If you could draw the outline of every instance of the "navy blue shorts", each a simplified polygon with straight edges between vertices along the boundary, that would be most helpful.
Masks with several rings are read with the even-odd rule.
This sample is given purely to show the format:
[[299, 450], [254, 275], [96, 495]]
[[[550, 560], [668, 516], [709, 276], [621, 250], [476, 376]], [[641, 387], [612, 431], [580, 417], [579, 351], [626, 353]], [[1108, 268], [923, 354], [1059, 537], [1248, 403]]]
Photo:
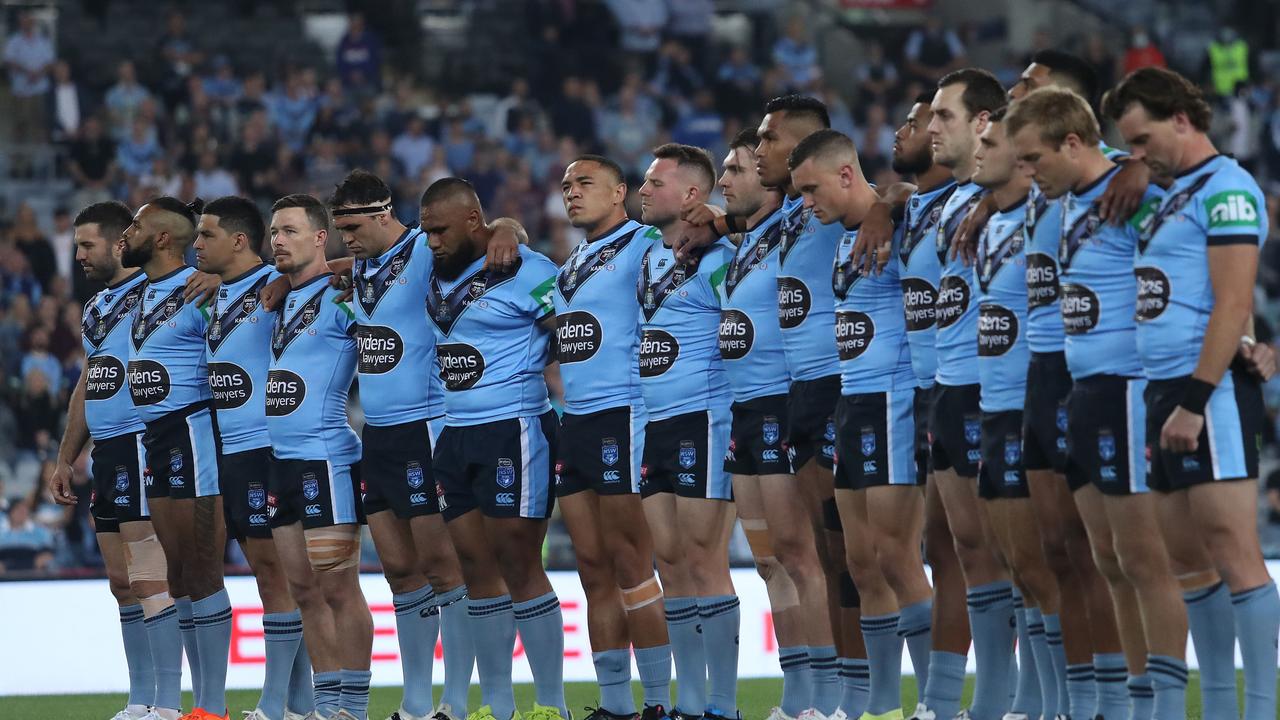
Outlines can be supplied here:
[[143, 490], [145, 471], [145, 449], [142, 443], [143, 432], [135, 432], [95, 441], [91, 454], [92, 491], [90, 505], [96, 532], [118, 532], [120, 523], [150, 519], [146, 494]]
[[979, 470], [979, 497], [983, 499], [1017, 499], [1030, 497], [1023, 461], [1023, 410], [1000, 412], [983, 412], [981, 419], [981, 440], [982, 460]]
[[398, 518], [407, 519], [439, 512], [432, 456], [436, 438], [431, 420], [421, 419], [400, 424], [387, 426], [365, 425], [362, 432], [361, 488], [364, 511], [368, 515], [391, 509]]
[[781, 394], [756, 398], [732, 404], [729, 448], [724, 461], [724, 470], [732, 474], [748, 476], [777, 475], [790, 475], [794, 472], [789, 454], [783, 443], [789, 431], [787, 396]]
[[272, 470], [268, 490], [268, 511], [271, 527], [283, 527], [300, 521], [304, 530], [347, 524], [362, 524], [365, 520], [363, 508], [358, 499], [359, 465], [338, 464], [323, 460], [282, 459], [275, 456], [271, 465]]
[[553, 463], [557, 451], [558, 421], [554, 410], [541, 415], [515, 418], [474, 425], [446, 426], [439, 437], [433, 460], [441, 511], [446, 522], [455, 519], [470, 511], [479, 509], [486, 517], [507, 518], [548, 519], [555, 504], [552, 489]]
[[920, 477], [917, 471], [914, 418], [916, 388], [841, 396], [836, 407], [837, 437], [836, 441], [835, 488], [861, 490], [871, 487], [887, 485], [917, 486]]
[[216, 421], [209, 402], [201, 402], [173, 412], [147, 424], [143, 439], [146, 455], [148, 473], [145, 484], [148, 497], [168, 497], [176, 499], [187, 499], [220, 495], [221, 490], [218, 469], [218, 460], [221, 450]]
[[248, 538], [271, 539], [271, 527], [267, 504], [272, 462], [270, 448], [263, 447], [220, 456], [219, 469], [222, 485], [223, 505], [228, 535], [238, 541]]
[[584, 414], [566, 414], [562, 417], [555, 470], [555, 491], [558, 498], [590, 489], [600, 495], [617, 495], [638, 493], [645, 436], [646, 417], [643, 410], [625, 406]]
[[1182, 400], [1188, 378], [1150, 381], [1145, 389], [1147, 454], [1151, 462], [1149, 484], [1152, 490], [1171, 492], [1210, 482], [1258, 478], [1259, 451], [1266, 413], [1259, 381], [1247, 371], [1234, 370], [1228, 372], [1213, 393], [1205, 409], [1205, 424], [1200, 434], [1196, 452], [1182, 454], [1160, 450], [1160, 433], [1169, 416]]

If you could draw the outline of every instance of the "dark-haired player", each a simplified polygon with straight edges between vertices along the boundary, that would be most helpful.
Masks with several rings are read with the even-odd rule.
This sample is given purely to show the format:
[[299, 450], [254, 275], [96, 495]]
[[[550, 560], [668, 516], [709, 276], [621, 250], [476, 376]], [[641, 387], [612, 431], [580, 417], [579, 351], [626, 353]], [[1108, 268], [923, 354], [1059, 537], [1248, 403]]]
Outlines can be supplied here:
[[197, 270], [186, 266], [182, 257], [194, 238], [198, 210], [171, 197], [159, 197], [140, 207], [122, 237], [122, 264], [141, 268], [148, 278], [133, 318], [128, 376], [133, 403], [147, 427], [143, 439], [148, 470], [146, 493], [156, 531], [169, 563], [169, 583], [177, 605], [180, 625], [190, 623], [191, 631], [184, 631], [196, 691], [193, 718], [226, 717], [225, 679], [231, 635], [231, 607], [223, 583], [223, 553], [226, 532], [217, 464], [219, 448], [206, 368], [205, 337], [208, 315], [206, 307], [183, 303], [184, 283]]

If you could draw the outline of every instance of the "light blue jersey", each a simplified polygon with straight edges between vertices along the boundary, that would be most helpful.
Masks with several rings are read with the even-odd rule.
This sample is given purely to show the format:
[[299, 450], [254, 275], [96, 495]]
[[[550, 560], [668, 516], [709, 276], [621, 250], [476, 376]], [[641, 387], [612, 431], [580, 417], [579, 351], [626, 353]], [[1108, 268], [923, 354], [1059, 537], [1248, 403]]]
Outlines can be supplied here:
[[[836, 316], [834, 340], [840, 363], [842, 395], [853, 395], [914, 388], [917, 384], [912, 365], [903, 306], [903, 293], [897, 263], [888, 263], [880, 274], [863, 275], [861, 263], [855, 264], [852, 251], [856, 242], [858, 227], [844, 231], [836, 252], [831, 280]], [[900, 223], [895, 229], [892, 251], [897, 254], [903, 239], [903, 227]]]
[[629, 405], [642, 411], [639, 371], [636, 361], [639, 344], [640, 311], [630, 299], [648, 241], [660, 235], [656, 229], [630, 220], [626, 220], [592, 240], [584, 240], [577, 245], [557, 275], [553, 297], [556, 310], [556, 354], [564, 387], [565, 410], [573, 414], [586, 414]]
[[1028, 319], [1026, 277], [1026, 206], [1032, 201], [1026, 195], [1021, 201], [992, 215], [980, 235], [974, 271], [978, 287], [978, 367], [980, 383], [980, 409], [992, 413], [1023, 409], [1030, 352], [1026, 335]]
[[375, 426], [396, 425], [443, 415], [443, 386], [435, 367], [435, 336], [425, 312], [430, 276], [434, 265], [426, 234], [417, 228], [408, 228], [393, 245], [377, 258], [356, 259], [353, 266], [353, 306], [357, 322], [357, 370], [359, 377], [361, 403], [368, 423]]
[[325, 460], [337, 465], [352, 465], [360, 459], [362, 445], [347, 421], [347, 396], [355, 376], [356, 354], [356, 320], [348, 303], [338, 300], [339, 291], [329, 285], [331, 273], [323, 273], [294, 288], [286, 297], [282, 308], [276, 315], [270, 347], [272, 354], [265, 395], [267, 426], [273, 454], [276, 458], [296, 460]]
[[1074, 379], [1099, 374], [1140, 377], [1142, 372], [1135, 345], [1134, 301], [1136, 286], [1132, 266], [1140, 225], [1148, 219], [1158, 196], [1152, 189], [1136, 215], [1121, 227], [1101, 221], [1097, 202], [1119, 170], [1117, 166], [1080, 191], [1069, 193], [1062, 198], [1063, 221], [1058, 254], [1061, 288], [1061, 315], [1065, 333], [1065, 350], [1068, 368]]
[[508, 419], [540, 415], [551, 409], [543, 373], [550, 356], [551, 332], [541, 323], [555, 313], [552, 297], [557, 267], [546, 257], [521, 244], [516, 267], [507, 271], [484, 270], [484, 257], [475, 259], [457, 278], [446, 280], [433, 273], [426, 309], [433, 322], [437, 341], [437, 361], [445, 388], [446, 423], [450, 426], [474, 425]]
[[978, 383], [977, 356], [977, 307], [972, 286], [974, 271], [960, 257], [950, 258], [951, 242], [961, 223], [987, 193], [971, 181], [958, 184], [944, 205], [936, 238], [936, 252], [941, 268], [936, 309], [937, 382], [949, 386], [960, 386]]
[[641, 311], [642, 333], [639, 355], [639, 371], [644, 399], [650, 422], [696, 411], [729, 406], [731, 393], [718, 346], [718, 331], [725, 280], [734, 251], [733, 244], [721, 237], [698, 257], [677, 264], [672, 248], [665, 246], [660, 235], [648, 241], [637, 284], [637, 297]]
[[921, 387], [932, 387], [937, 370], [936, 341], [936, 314], [937, 286], [940, 279], [941, 267], [936, 250], [943, 208], [957, 184], [951, 179], [930, 190], [914, 193], [907, 203], [904, 234], [898, 254], [898, 268], [901, 281], [907, 336], [910, 346], [912, 366]]
[[822, 225], [813, 215], [812, 210], [803, 208], [802, 198], [786, 198], [783, 205], [783, 234], [777, 267], [777, 310], [789, 375], [793, 381], [808, 381], [839, 374], [839, 360], [830, 341], [834, 334], [835, 316], [830, 276], [833, 259], [844, 229], [838, 224]]
[[210, 399], [204, 339], [208, 316], [207, 310], [193, 303], [183, 303], [183, 292], [187, 278], [197, 270], [189, 267], [181, 267], [168, 274], [147, 283], [133, 320], [131, 352], [128, 368], [130, 390], [139, 414], [144, 422], [152, 422], [167, 414]]
[[1025, 275], [1028, 311], [1026, 337], [1031, 351], [1035, 353], [1047, 353], [1062, 352], [1064, 348], [1064, 333], [1060, 307], [1059, 271], [1057, 261], [1062, 221], [1062, 198], [1048, 199], [1033, 182], [1030, 196], [1025, 205], [1026, 270]]
[[144, 426], [129, 391], [126, 368], [130, 355], [130, 331], [134, 314], [144, 292], [146, 277], [142, 271], [136, 271], [126, 279], [95, 294], [85, 306], [82, 321], [82, 342], [86, 358], [85, 372], [85, 419], [91, 436], [98, 441], [143, 430]]
[[267, 311], [258, 298], [264, 287], [279, 276], [271, 266], [261, 264], [236, 278], [223, 281], [210, 308], [210, 318], [206, 332], [209, 380], [223, 453], [230, 454], [268, 446], [265, 392], [271, 359], [270, 348], [276, 313]]
[[1215, 306], [1206, 248], [1231, 244], [1263, 244], [1269, 231], [1265, 200], [1256, 181], [1231, 157], [1217, 155], [1178, 175], [1138, 242], [1138, 255], [1134, 269], [1137, 279], [1137, 343], [1141, 364], [1150, 380], [1167, 379], [1191, 375], [1196, 368], [1210, 314]]
[[787, 393], [790, 384], [780, 325], [774, 319], [778, 308], [777, 269], [782, 237], [783, 212], [780, 207], [746, 233], [736, 251], [726, 275], [719, 329], [719, 350], [737, 403], [761, 397]]

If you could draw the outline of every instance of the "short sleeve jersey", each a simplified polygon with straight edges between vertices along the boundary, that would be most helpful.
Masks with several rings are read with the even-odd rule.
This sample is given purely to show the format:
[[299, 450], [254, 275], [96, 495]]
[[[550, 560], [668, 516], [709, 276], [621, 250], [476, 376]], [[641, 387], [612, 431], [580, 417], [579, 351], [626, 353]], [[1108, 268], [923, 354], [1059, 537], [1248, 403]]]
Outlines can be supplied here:
[[90, 435], [100, 441], [127, 433], [141, 431], [144, 426], [131, 397], [126, 368], [130, 355], [130, 334], [133, 316], [144, 292], [146, 277], [142, 271], [137, 271], [122, 281], [95, 294], [85, 306], [82, 319], [82, 343], [86, 357], [85, 378], [85, 416]]
[[776, 320], [778, 298], [776, 274], [782, 236], [783, 211], [779, 208], [745, 233], [736, 249], [725, 278], [719, 329], [719, 349], [736, 402], [743, 402], [760, 397], [786, 393], [790, 384], [780, 325]]
[[974, 272], [978, 288], [978, 363], [981, 409], [986, 412], [1001, 412], [1023, 408], [1030, 349], [1027, 340], [1026, 237], [1025, 216], [1030, 197], [1024, 197], [1021, 201], [992, 215], [980, 235]]
[[921, 387], [932, 386], [937, 370], [936, 343], [936, 310], [937, 290], [941, 269], [936, 248], [943, 207], [957, 185], [949, 180], [928, 191], [914, 193], [907, 204], [903, 239], [899, 248], [898, 259], [907, 332], [913, 369]]
[[446, 423], [453, 426], [472, 425], [543, 414], [550, 407], [543, 371], [550, 358], [551, 332], [541, 324], [555, 312], [552, 297], [557, 268], [548, 258], [521, 244], [515, 268], [504, 271], [483, 269], [484, 257], [477, 258], [453, 280], [432, 275], [427, 307], [436, 335], [437, 363], [444, 383]]
[[785, 199], [783, 207], [783, 233], [777, 267], [777, 311], [789, 373], [792, 380], [807, 381], [839, 374], [839, 361], [829, 341], [834, 332], [834, 297], [831, 293], [830, 273], [835, 252], [843, 233], [839, 224], [823, 225], [813, 215], [812, 210], [804, 208], [801, 198]]
[[[897, 388], [910, 388], [918, 385], [912, 369], [910, 348], [908, 344], [902, 287], [897, 263], [890, 263], [878, 274], [864, 275], [860, 263], [854, 264], [853, 251], [858, 231], [857, 227], [845, 230], [835, 256], [831, 276], [831, 286], [835, 301], [834, 344], [840, 361], [842, 394], [847, 395], [888, 391]], [[895, 228], [892, 250], [896, 255], [903, 240], [903, 224]]]
[[183, 291], [187, 278], [196, 271], [189, 267], [182, 267], [166, 275], [148, 282], [133, 319], [131, 351], [128, 369], [130, 390], [139, 414], [144, 422], [152, 422], [170, 413], [210, 398], [205, 349], [205, 335], [208, 313], [205, 307], [183, 302]]
[[958, 184], [944, 205], [936, 238], [936, 252], [941, 269], [935, 313], [937, 326], [937, 382], [949, 386], [959, 386], [979, 383], [977, 367], [977, 305], [973, 288], [974, 272], [961, 257], [951, 258], [950, 248], [952, 240], [960, 225], [970, 212], [985, 195], [985, 191], [971, 181]]
[[259, 299], [265, 285], [280, 276], [269, 265], [259, 265], [239, 276], [222, 282], [212, 303], [206, 335], [209, 381], [222, 446], [224, 453], [235, 453], [270, 445], [267, 433], [265, 392], [271, 357], [271, 341], [276, 313], [267, 311]]

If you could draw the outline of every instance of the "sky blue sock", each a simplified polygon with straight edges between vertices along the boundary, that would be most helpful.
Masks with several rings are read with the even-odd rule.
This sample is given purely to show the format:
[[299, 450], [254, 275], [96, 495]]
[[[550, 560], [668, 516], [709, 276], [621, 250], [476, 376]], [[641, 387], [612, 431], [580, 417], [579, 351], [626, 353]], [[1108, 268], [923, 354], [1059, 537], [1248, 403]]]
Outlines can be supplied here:
[[1042, 700], [1034, 652], [1029, 629], [1028, 611], [1022, 605], [1022, 596], [1015, 591], [1014, 597], [1017, 638], [1017, 669], [1015, 694], [1010, 706], [1011, 712], [1025, 714], [1032, 717], [1037, 717], [1041, 714]]
[[736, 595], [698, 597], [699, 610], [707, 671], [707, 709], [717, 715], [731, 718], [737, 716], [737, 685], [739, 652], [740, 602]]
[[810, 686], [810, 699], [806, 706], [818, 709], [823, 715], [830, 716], [838, 709], [841, 696], [841, 687], [839, 675], [840, 662], [834, 645], [812, 646], [808, 648], [809, 672], [807, 679]]
[[634, 648], [635, 659], [643, 690], [643, 703], [647, 706], [662, 706], [665, 710], [671, 707], [670, 692], [672, 673], [672, 650], [668, 643], [660, 646], [645, 648]]
[[174, 598], [184, 652], [191, 677], [195, 707], [202, 707], [203, 695], [203, 678], [200, 666], [200, 658], [198, 650], [198, 639], [193, 618], [193, 603], [189, 597]]
[[1235, 627], [1230, 594], [1225, 583], [1220, 581], [1211, 587], [1183, 592], [1183, 598], [1187, 609], [1190, 633], [1199, 665], [1202, 709], [1204, 720], [1235, 720], [1239, 717], [1236, 687], [1235, 656]]
[[1089, 663], [1067, 665], [1067, 683], [1069, 714], [1072, 718], [1094, 718], [1097, 714], [1098, 692], [1096, 681], [1094, 666]]
[[1053, 716], [1058, 706], [1058, 685], [1050, 649], [1046, 636], [1043, 616], [1039, 608], [1027, 608], [1029, 637], [1031, 641], [1040, 688], [1042, 714]]
[[481, 690], [482, 704], [489, 705], [498, 720], [508, 720], [514, 711], [515, 704], [512, 686], [512, 658], [514, 650], [516, 631], [511, 600], [509, 594], [496, 597], [471, 600], [468, 607], [470, 624], [473, 634]]
[[202, 678], [202, 708], [213, 714], [221, 716], [227, 713], [226, 693], [225, 688], [231, 638], [232, 610], [227, 592], [224, 588], [209, 596], [193, 602], [192, 606], [200, 663], [200, 671]]
[[967, 657], [961, 654], [942, 651], [931, 651], [929, 662], [929, 680], [923, 694], [923, 703], [941, 719], [952, 718], [959, 713], [966, 673]]
[[144, 623], [151, 651], [156, 680], [156, 689], [154, 706], [163, 709], [182, 710], [181, 689], [181, 673], [183, 650], [183, 642], [179, 626], [176, 606], [172, 605], [152, 616], [145, 618]]
[[841, 668], [840, 673], [842, 686], [841, 709], [851, 718], [858, 718], [866, 711], [869, 699], [870, 689], [870, 665], [868, 659], [856, 658], [841, 658]]
[[315, 692], [312, 680], [312, 668], [304, 636], [299, 642], [288, 684], [286, 707], [291, 711], [305, 716], [315, 710]]
[[1235, 625], [1240, 644], [1244, 667], [1245, 708], [1244, 720], [1273, 719], [1276, 707], [1277, 637], [1280, 632], [1280, 596], [1273, 581], [1256, 588], [1231, 595]]
[[600, 693], [600, 707], [612, 714], [629, 716], [635, 714], [635, 704], [631, 689], [631, 654], [628, 648], [594, 652], [592, 656]]
[[352, 670], [342, 669], [340, 673], [340, 689], [339, 707], [354, 716], [359, 720], [367, 720], [370, 688], [371, 670]]
[[1097, 689], [1097, 706], [1096, 713], [1106, 718], [1118, 717], [1127, 718], [1130, 714], [1130, 702], [1126, 685], [1128, 674], [1124, 655], [1119, 653], [1098, 653], [1093, 656], [1094, 675]]
[[265, 613], [262, 618], [266, 656], [263, 686], [258, 705], [270, 718], [283, 718], [290, 682], [302, 637], [302, 624], [300, 610], [296, 609], [287, 613]]
[[699, 617], [697, 598], [668, 596], [663, 599], [675, 667], [677, 688], [676, 709], [690, 715], [700, 715], [706, 707], [706, 662]]
[[316, 672], [314, 678], [315, 711], [323, 717], [328, 717], [339, 711], [342, 686], [342, 676], [340, 671]]
[[1069, 715], [1069, 693], [1067, 685], [1067, 662], [1063, 643], [1060, 616], [1056, 614], [1044, 614], [1043, 618], [1045, 627], [1045, 635], [1053, 671], [1056, 682], [1056, 693], [1057, 703], [1054, 715]]
[[514, 618], [534, 679], [536, 704], [560, 709], [562, 718], [569, 719], [569, 714], [564, 696], [563, 668], [564, 646], [564, 629], [561, 605], [555, 593], [551, 591], [535, 598], [513, 604]]
[[456, 716], [463, 717], [467, 714], [468, 694], [476, 658], [476, 651], [467, 609], [469, 604], [466, 585], [460, 586], [436, 595], [440, 613], [440, 638], [443, 654], [444, 676], [441, 703], [449, 705]]
[[975, 688], [970, 710], [974, 720], [999, 720], [1007, 710], [1010, 689], [1009, 682], [1016, 631], [1013, 609], [1012, 584], [1008, 581], [999, 581], [968, 589], [967, 594], [968, 610], [976, 660], [976, 675]]
[[129, 689], [127, 705], [153, 706], [155, 699], [155, 671], [144, 621], [144, 613], [140, 603], [119, 607], [119, 616], [129, 678]]
[[1182, 660], [1173, 657], [1149, 654], [1147, 658], [1147, 672], [1151, 677], [1155, 696], [1152, 717], [1161, 720], [1168, 718], [1186, 718], [1186, 694], [1188, 671], [1186, 663]]
[[779, 662], [783, 677], [783, 682], [780, 706], [784, 713], [794, 718], [803, 711], [813, 706], [814, 693], [807, 646], [779, 647]]
[[862, 615], [860, 623], [867, 651], [870, 668], [870, 694], [866, 712], [873, 715], [885, 713], [901, 705], [900, 695], [902, 639], [897, 633], [900, 616], [896, 613], [874, 616]]
[[403, 676], [403, 692], [401, 708], [410, 714], [417, 716], [427, 716], [434, 708], [432, 679], [434, 662], [434, 653], [440, 625], [439, 613], [435, 603], [436, 596], [430, 584], [407, 593], [393, 594], [393, 602]]
[[1145, 673], [1140, 675], [1130, 675], [1126, 683], [1131, 705], [1131, 720], [1151, 720], [1153, 712], [1154, 694], [1151, 677]]
[[923, 698], [925, 688], [927, 688], [931, 646], [932, 612], [932, 598], [901, 608], [898, 632], [904, 639], [915, 672], [918, 698]]

